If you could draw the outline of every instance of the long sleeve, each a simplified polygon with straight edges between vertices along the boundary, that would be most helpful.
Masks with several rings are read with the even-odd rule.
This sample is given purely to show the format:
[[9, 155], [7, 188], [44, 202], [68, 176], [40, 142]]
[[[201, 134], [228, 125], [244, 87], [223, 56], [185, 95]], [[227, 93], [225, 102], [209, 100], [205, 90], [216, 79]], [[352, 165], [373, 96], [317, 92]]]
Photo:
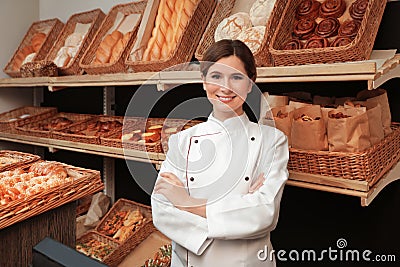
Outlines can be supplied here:
[[251, 239], [260, 237], [273, 230], [276, 226], [278, 220], [280, 203], [284, 186], [288, 178], [287, 164], [289, 156], [288, 145], [286, 136], [281, 132], [273, 128], [264, 128], [263, 135], [263, 141], [261, 149], [261, 156], [257, 168], [257, 175], [263, 171], [265, 179], [263, 184], [257, 191], [252, 194], [236, 195], [230, 195], [216, 202], [208, 203], [206, 207], [208, 227], [208, 237], [218, 239]]
[[[204, 218], [185, 211], [180, 210], [176, 208], [162, 195], [153, 193], [151, 199], [152, 212], [153, 222], [156, 228], [172, 240], [195, 254], [199, 255], [203, 253], [204, 251], [212, 241], [208, 236], [207, 220]], [[169, 149], [166, 158], [161, 167], [160, 172], [171, 172], [181, 179], [184, 184], [186, 184], [185, 177], [185, 159], [184, 155], [181, 155], [178, 145], [178, 135], [172, 135], [169, 139]]]

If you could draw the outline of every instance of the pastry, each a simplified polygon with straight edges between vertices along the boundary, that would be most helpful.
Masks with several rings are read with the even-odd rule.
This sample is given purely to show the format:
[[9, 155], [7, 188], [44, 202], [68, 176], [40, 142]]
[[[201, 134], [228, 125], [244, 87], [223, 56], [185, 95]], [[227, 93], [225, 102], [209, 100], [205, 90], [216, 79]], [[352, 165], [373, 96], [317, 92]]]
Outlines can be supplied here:
[[147, 132], [154, 132], [160, 134], [163, 127], [163, 125], [155, 125], [148, 127], [146, 131]]
[[295, 22], [294, 28], [293, 32], [294, 36], [298, 37], [300, 40], [304, 40], [309, 38], [314, 32], [316, 25], [316, 21], [312, 19], [306, 18], [307, 19], [302, 19]]
[[316, 19], [318, 16], [321, 3], [315, 0], [303, 0], [298, 6], [296, 10], [296, 18], [299, 19], [307, 18], [312, 19]]
[[253, 3], [253, 4], [250, 9], [249, 14], [251, 21], [253, 26], [266, 26], [273, 10], [276, 0], [258, 0]]
[[322, 37], [315, 36], [309, 39], [308, 39], [304, 47], [306, 49], [317, 48], [321, 48], [328, 47], [329, 45], [329, 43], [327, 39]]
[[345, 11], [346, 9], [346, 2], [343, 0], [326, 0], [321, 4], [320, 8], [320, 12], [319, 15], [324, 18], [332, 17], [337, 18], [341, 17]]
[[240, 40], [246, 44], [250, 49], [252, 53], [253, 53], [257, 52], [261, 45], [264, 38], [265, 30], [266, 32], [266, 27], [264, 26], [258, 26], [254, 27], [248, 28], [241, 32], [237, 37], [238, 40]]
[[327, 38], [330, 37], [337, 35], [340, 24], [340, 23], [337, 18], [324, 18], [316, 27], [315, 34], [321, 37]]
[[332, 47], [336, 47], [343, 46], [347, 45], [351, 43], [353, 39], [349, 38], [351, 37], [342, 36], [338, 36], [331, 44]]
[[119, 39], [113, 48], [111, 52], [111, 56], [109, 62], [112, 63], [116, 62], [120, 57], [125, 48], [128, 43], [131, 33], [129, 32], [125, 34], [124, 34], [122, 38]]
[[83, 40], [83, 36], [84, 37], [82, 33], [75, 32], [71, 34], [65, 39], [64, 46], [74, 47], [78, 46], [78, 48], [81, 44]]
[[21, 64], [21, 66], [25, 64], [25, 63], [32, 62], [33, 59], [36, 55], [36, 53], [32, 53], [26, 56], [26, 57]]
[[147, 132], [142, 134], [142, 140], [144, 140], [144, 142], [149, 143], [153, 143], [158, 141], [159, 139], [160, 141], [160, 135], [158, 133], [152, 132]]
[[360, 27], [360, 22], [356, 20], [345, 20], [347, 21], [343, 22], [339, 28], [338, 33], [339, 36], [344, 36], [352, 38], [356, 37], [357, 34]]
[[119, 31], [116, 30], [112, 32], [112, 33], [105, 36], [97, 49], [95, 55], [94, 63], [99, 64], [104, 64], [109, 62], [111, 58], [112, 54], [112, 51], [115, 45], [118, 43], [119, 39], [123, 38], [123, 34]]
[[245, 12], [238, 12], [222, 20], [215, 30], [215, 34], [214, 38], [216, 42], [223, 39], [237, 39], [238, 35], [243, 31], [247, 29], [252, 27], [252, 23], [249, 14]]
[[354, 1], [350, 7], [349, 12], [351, 17], [356, 20], [362, 20], [368, 6], [368, 0], [356, 0], [355, 3]]
[[301, 41], [297, 39], [292, 39], [290, 40], [284, 44], [283, 50], [293, 50], [302, 49], [303, 47], [303, 45]]

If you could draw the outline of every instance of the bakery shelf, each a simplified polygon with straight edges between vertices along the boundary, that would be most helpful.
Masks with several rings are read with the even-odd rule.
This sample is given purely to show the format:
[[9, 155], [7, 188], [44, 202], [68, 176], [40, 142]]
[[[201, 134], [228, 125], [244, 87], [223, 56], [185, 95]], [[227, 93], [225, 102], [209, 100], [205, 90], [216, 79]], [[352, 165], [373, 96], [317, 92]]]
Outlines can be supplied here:
[[21, 135], [1, 132], [0, 135], [0, 140], [32, 145], [44, 147], [48, 147], [49, 151], [64, 150], [91, 154], [114, 158], [124, 159], [150, 163], [159, 164], [164, 155], [159, 153], [145, 152], [133, 150], [129, 150], [120, 148], [116, 148], [99, 145], [80, 143], [75, 142], [30, 136]]
[[[378, 69], [374, 61], [351, 62], [327, 64], [318, 64], [294, 66], [274, 67], [259, 67], [256, 83], [295, 82], [312, 82], [345, 81], [368, 81], [368, 89], [376, 89], [386, 81], [396, 77], [400, 77], [400, 54], [397, 54]], [[97, 75], [89, 75], [50, 77], [20, 78], [4, 78], [0, 79], [0, 87], [24, 87], [47, 86], [50, 91], [54, 91], [69, 87], [104, 86], [118, 86], [133, 85], [152, 84], [156, 85], [188, 83], [201, 83], [200, 74], [198, 71], [166, 71], [164, 72], [154, 72], [124, 73]], [[164, 89], [161, 85], [158, 89]]]

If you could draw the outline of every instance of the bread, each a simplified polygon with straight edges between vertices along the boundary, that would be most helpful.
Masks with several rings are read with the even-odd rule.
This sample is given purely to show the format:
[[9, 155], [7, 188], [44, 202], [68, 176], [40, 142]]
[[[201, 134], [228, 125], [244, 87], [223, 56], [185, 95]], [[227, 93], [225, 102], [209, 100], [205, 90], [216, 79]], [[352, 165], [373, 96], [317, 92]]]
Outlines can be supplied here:
[[27, 56], [26, 57], [21, 64], [21, 66], [25, 64], [25, 63], [32, 62], [33, 59], [36, 55], [36, 53], [32, 53]]
[[249, 47], [252, 52], [253, 53], [257, 52], [264, 38], [265, 30], [266, 32], [266, 27], [264, 26], [258, 26], [254, 27], [248, 28], [247, 29], [243, 31], [238, 35], [237, 39], [242, 41]]
[[31, 40], [31, 44], [33, 48], [34, 52], [38, 52], [38, 51], [42, 45], [47, 35], [41, 32], [38, 32], [34, 34]]
[[34, 53], [34, 50], [32, 46], [30, 45], [28, 45], [19, 50], [15, 56], [14, 61], [14, 63], [12, 69], [14, 71], [19, 71], [20, 68], [22, 64], [25, 59], [29, 54]]
[[357, 1], [353, 2], [349, 9], [350, 16], [354, 19], [357, 20], [362, 20], [368, 6], [368, 0], [355, 0]]
[[153, 27], [152, 33], [142, 58], [143, 61], [151, 61], [164, 59], [168, 58], [177, 45], [196, 7], [199, 0], [161, 0], [158, 10], [154, 29]]
[[338, 34], [338, 31], [340, 24], [339, 20], [336, 18], [324, 18], [316, 27], [315, 32], [318, 36], [326, 38], [330, 37], [335, 36]]
[[319, 11], [321, 3], [316, 0], [303, 0], [298, 6], [296, 10], [296, 18], [299, 19], [309, 18], [310, 19], [316, 19], [319, 15]]
[[128, 32], [124, 34], [122, 38], [119, 39], [115, 45], [112, 50], [111, 55], [109, 62], [112, 63], [117, 61], [121, 55], [123, 51], [127, 45], [129, 40], [131, 36], [131, 32]]
[[252, 27], [252, 23], [249, 14], [245, 12], [238, 12], [222, 20], [220, 24], [217, 27], [215, 31], [214, 38], [216, 42], [223, 39], [237, 39], [238, 35], [243, 31], [247, 29]]
[[273, 10], [276, 0], [256, 0], [250, 9], [249, 13], [251, 21], [253, 26], [266, 26], [269, 19]]
[[326, 0], [321, 4], [320, 9], [320, 14], [319, 12], [320, 17], [327, 18], [329, 17], [338, 18], [342, 16], [346, 10], [346, 2], [343, 0]]
[[[95, 64], [102, 64], [109, 63], [111, 59], [111, 56], [114, 54], [113, 60], [115, 61], [119, 51], [124, 47], [122, 41], [120, 41], [120, 43], [114, 52], [113, 54], [113, 50], [115, 46], [116, 46], [119, 40], [124, 38], [124, 36], [120, 31], [116, 30], [112, 32], [112, 33], [105, 36], [97, 49], [95, 54], [95, 58], [93, 62]], [[126, 35], [129, 37], [127, 33]]]
[[158, 141], [159, 139], [160, 141], [160, 134], [153, 132], [147, 132], [142, 134], [142, 140], [143, 140], [147, 143], [153, 143]]
[[297, 39], [294, 38], [290, 40], [284, 44], [283, 49], [284, 50], [293, 50], [302, 49], [303, 47], [303, 45], [301, 41]]
[[293, 32], [294, 36], [295, 36], [301, 40], [305, 40], [309, 38], [312, 34], [313, 35], [316, 25], [317, 25], [315, 20], [314, 19], [306, 18], [304, 19], [299, 20], [294, 24], [294, 28]]
[[83, 34], [78, 32], [75, 32], [71, 34], [65, 39], [64, 46], [75, 47], [79, 47], [81, 44], [83, 40], [84, 35]]
[[58, 67], [62, 67], [67, 66], [69, 62], [71, 59], [70, 55], [68, 53], [68, 48], [66, 47], [61, 47], [53, 61]]

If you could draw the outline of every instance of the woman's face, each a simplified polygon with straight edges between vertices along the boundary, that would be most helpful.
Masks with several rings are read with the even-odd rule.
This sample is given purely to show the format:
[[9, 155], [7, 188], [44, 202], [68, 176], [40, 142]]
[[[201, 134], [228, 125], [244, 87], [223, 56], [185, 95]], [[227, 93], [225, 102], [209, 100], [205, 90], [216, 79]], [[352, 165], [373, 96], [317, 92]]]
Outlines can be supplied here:
[[204, 89], [206, 90], [207, 96], [213, 107], [214, 115], [218, 115], [221, 114], [224, 118], [243, 114], [243, 104], [246, 100], [247, 94], [251, 91], [252, 83], [248, 77], [243, 62], [236, 56], [232, 55], [232, 56], [222, 58], [213, 64], [208, 71], [206, 77], [203, 77], [204, 83]]

